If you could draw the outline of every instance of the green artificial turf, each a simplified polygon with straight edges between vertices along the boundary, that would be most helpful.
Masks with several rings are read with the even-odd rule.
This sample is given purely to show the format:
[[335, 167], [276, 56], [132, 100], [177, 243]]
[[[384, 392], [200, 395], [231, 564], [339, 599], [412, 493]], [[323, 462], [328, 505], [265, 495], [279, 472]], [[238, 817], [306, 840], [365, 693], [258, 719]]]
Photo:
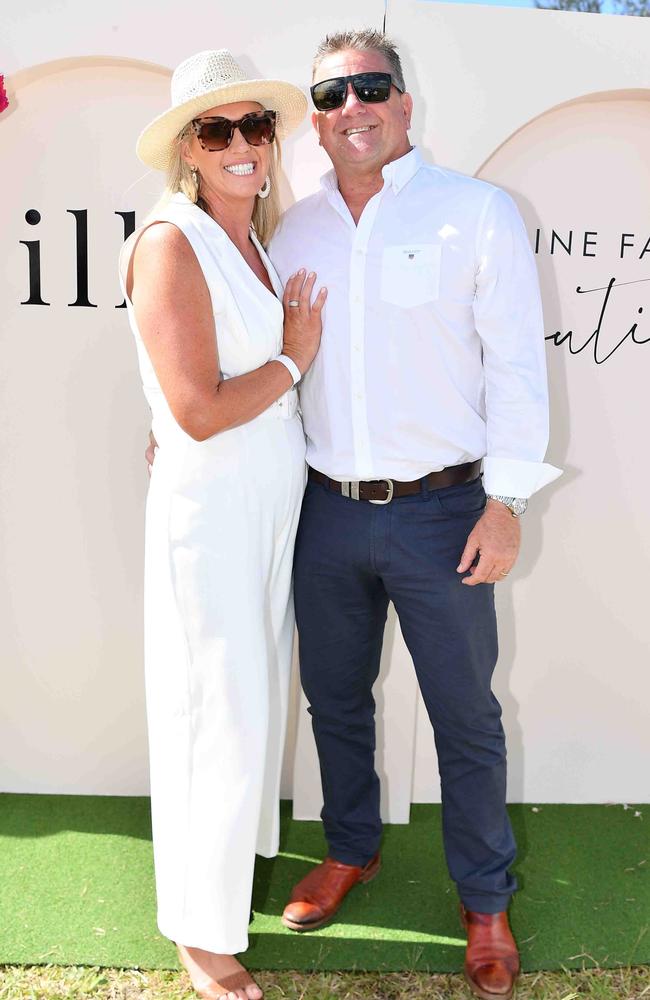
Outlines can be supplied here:
[[[173, 946], [158, 933], [156, 922], [148, 798], [3, 794], [0, 798], [0, 964], [96, 965], [166, 969], [177, 967]], [[253, 969], [390, 970], [418, 969], [443, 972], [461, 969], [465, 941], [458, 920], [456, 895], [445, 869], [440, 832], [440, 806], [413, 805], [410, 825], [386, 827], [382, 871], [372, 883], [354, 889], [333, 924], [310, 934], [296, 935], [281, 926], [280, 915], [291, 887], [326, 851], [320, 823], [291, 822], [289, 804], [284, 803], [281, 855], [273, 861], [258, 859], [248, 966]], [[650, 964], [650, 807], [622, 806], [517, 805], [509, 807], [520, 851], [515, 869], [521, 888], [512, 906], [511, 919], [526, 970]]]

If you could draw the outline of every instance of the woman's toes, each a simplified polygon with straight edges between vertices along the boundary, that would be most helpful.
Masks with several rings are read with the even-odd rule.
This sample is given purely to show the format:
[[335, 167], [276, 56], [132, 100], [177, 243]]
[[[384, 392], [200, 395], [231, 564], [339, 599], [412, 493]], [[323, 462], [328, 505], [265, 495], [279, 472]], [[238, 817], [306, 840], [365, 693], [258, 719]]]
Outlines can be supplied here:
[[246, 994], [247, 1000], [263, 1000], [263, 993], [260, 987], [256, 984], [252, 984], [246, 987]]

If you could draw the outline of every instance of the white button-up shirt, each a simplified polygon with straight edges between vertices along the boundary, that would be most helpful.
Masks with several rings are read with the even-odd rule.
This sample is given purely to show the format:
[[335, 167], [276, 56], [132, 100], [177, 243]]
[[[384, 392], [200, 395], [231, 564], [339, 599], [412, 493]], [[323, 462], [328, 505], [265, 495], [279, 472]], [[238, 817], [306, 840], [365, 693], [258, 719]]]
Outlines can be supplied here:
[[389, 478], [409, 481], [449, 466], [483, 458], [484, 484], [488, 493], [526, 498], [561, 473], [542, 461], [548, 441], [548, 401], [542, 316], [536, 267], [524, 226], [512, 198], [492, 184], [424, 163], [417, 148], [383, 167], [384, 186], [368, 203], [356, 225], [339, 191], [334, 170], [323, 176], [320, 191], [289, 208], [270, 244], [269, 255], [283, 282], [301, 266], [317, 272], [317, 286], [328, 286], [320, 351], [300, 385], [300, 400], [307, 441], [307, 460], [312, 467], [339, 481]]

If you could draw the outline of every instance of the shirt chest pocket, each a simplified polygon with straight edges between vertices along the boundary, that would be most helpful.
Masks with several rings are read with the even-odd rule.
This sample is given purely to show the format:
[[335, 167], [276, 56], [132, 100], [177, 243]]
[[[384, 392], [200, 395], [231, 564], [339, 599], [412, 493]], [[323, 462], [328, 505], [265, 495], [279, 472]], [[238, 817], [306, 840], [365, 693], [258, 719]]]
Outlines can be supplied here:
[[380, 296], [383, 301], [406, 308], [418, 306], [437, 299], [439, 295], [441, 252], [441, 244], [407, 244], [385, 247], [382, 254]]

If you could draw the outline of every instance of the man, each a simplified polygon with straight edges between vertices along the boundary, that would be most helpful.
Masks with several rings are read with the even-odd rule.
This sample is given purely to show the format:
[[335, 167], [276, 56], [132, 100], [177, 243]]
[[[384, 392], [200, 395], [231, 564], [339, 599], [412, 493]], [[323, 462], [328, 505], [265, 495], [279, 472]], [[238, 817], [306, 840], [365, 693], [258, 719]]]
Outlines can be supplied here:
[[[516, 882], [508, 870], [516, 853], [505, 805], [506, 758], [500, 706], [489, 688], [498, 650], [492, 585], [507, 576], [519, 552], [521, 515], [531, 494], [561, 473], [542, 462], [548, 438], [547, 396], [542, 316], [534, 261], [520, 216], [508, 195], [488, 183], [425, 164], [408, 139], [412, 106], [395, 47], [377, 32], [370, 30], [329, 35], [317, 50], [313, 76], [314, 128], [335, 169], [323, 178], [321, 191], [290, 208], [271, 244], [270, 255], [284, 281], [304, 262], [328, 289], [321, 350], [299, 388], [310, 468], [296, 550], [295, 591], [302, 683], [309, 702], [322, 777], [328, 857], [295, 887], [282, 921], [296, 931], [318, 928], [334, 915], [351, 887], [377, 874], [381, 833], [372, 687], [377, 676], [388, 603], [393, 600], [434, 730], [442, 785], [444, 843], [449, 870], [458, 887], [468, 939], [465, 974], [476, 996], [510, 998], [520, 962], [505, 912]], [[487, 501], [480, 476], [481, 458]]]

